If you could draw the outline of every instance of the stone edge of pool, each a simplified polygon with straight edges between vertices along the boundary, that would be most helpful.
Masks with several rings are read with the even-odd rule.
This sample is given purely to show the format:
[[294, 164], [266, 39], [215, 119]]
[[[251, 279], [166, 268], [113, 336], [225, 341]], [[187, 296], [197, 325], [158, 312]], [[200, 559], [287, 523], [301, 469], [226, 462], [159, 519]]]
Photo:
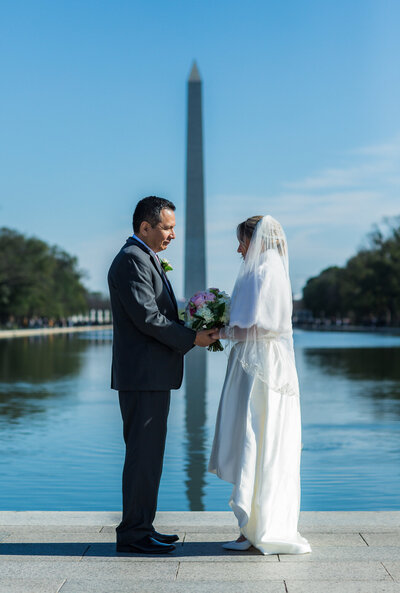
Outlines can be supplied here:
[[[390, 531], [400, 528], [400, 510], [398, 511], [305, 511], [300, 513], [299, 530], [320, 530], [332, 529], [340, 531], [359, 529], [377, 529]], [[23, 525], [59, 526], [92, 525], [115, 526], [120, 520], [120, 512], [111, 511], [0, 511], [0, 526]], [[194, 526], [211, 525], [215, 527], [233, 527], [237, 525], [234, 515], [228, 511], [159, 511], [156, 517], [156, 523], [165, 526]]]
[[83, 326], [67, 327], [47, 328], [25, 329], [0, 330], [0, 339], [6, 339], [22, 337], [31, 337], [48, 335], [52, 335], [87, 332], [106, 330], [111, 330], [114, 326], [111, 324], [106, 324], [102, 325], [93, 325]]

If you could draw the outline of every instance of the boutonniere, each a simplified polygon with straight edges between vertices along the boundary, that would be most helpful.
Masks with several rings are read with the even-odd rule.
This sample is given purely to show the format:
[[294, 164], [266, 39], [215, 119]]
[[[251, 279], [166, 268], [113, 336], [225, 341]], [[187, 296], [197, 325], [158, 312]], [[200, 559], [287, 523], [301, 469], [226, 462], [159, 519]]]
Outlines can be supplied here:
[[173, 269], [171, 265], [168, 260], [164, 258], [160, 260], [161, 265], [164, 271], [164, 272], [168, 272], [173, 270]]

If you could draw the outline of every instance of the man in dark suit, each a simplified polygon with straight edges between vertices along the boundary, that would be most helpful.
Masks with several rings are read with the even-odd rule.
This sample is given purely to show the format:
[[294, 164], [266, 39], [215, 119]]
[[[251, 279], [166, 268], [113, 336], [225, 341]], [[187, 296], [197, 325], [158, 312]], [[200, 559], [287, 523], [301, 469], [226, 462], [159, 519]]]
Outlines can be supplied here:
[[179, 538], [175, 535], [167, 535], [156, 532], [153, 525], [157, 504], [157, 498], [162, 469], [171, 389], [177, 389], [181, 386], [183, 375], [183, 356], [195, 345], [205, 347], [216, 341], [211, 337], [212, 329], [196, 332], [184, 326], [179, 320], [176, 300], [171, 285], [156, 254], [166, 249], [175, 236], [175, 207], [173, 203], [162, 198], [151, 196], [141, 200], [137, 205], [133, 217], [133, 236], [128, 239], [112, 263], [108, 276], [113, 322], [112, 388], [118, 390], [121, 411], [126, 452], [123, 474], [123, 509], [122, 520], [117, 529], [117, 552], [166, 553], [176, 548], [172, 543]]

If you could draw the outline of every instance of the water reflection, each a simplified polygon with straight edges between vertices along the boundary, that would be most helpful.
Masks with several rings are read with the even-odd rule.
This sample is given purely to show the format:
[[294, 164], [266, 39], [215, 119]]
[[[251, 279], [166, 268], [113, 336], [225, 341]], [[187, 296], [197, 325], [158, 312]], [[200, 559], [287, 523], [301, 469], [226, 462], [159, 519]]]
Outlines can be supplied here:
[[203, 499], [205, 485], [206, 461], [206, 383], [207, 365], [206, 352], [204, 348], [194, 348], [185, 358], [185, 396], [186, 406], [185, 417], [186, 439], [186, 493], [190, 510], [201, 511], [205, 509]]
[[358, 390], [359, 392], [377, 399], [391, 399], [400, 400], [400, 348], [353, 348], [349, 349], [323, 349], [319, 350], [309, 349], [305, 350], [306, 360], [324, 374], [332, 376], [344, 376], [354, 382], [362, 382], [363, 389]]
[[48, 406], [45, 400], [62, 395], [62, 389], [54, 389], [54, 382], [79, 375], [82, 364], [82, 352], [89, 346], [83, 341], [74, 340], [72, 336], [66, 335], [59, 336], [42, 336], [0, 341], [0, 420], [14, 422], [22, 417], [45, 412]]
[[350, 349], [307, 349], [305, 352], [307, 357], [310, 362], [320, 367], [327, 373], [336, 375], [340, 374], [344, 374], [348, 377], [355, 380], [387, 380], [400, 381], [400, 348], [359, 348], [352, 348]]
[[79, 373], [81, 366], [81, 354], [87, 347], [87, 343], [82, 340], [75, 340], [73, 336], [67, 334], [56, 336], [47, 336], [0, 340], [0, 382], [8, 383], [27, 382], [36, 384], [48, 381], [52, 381], [69, 376], [74, 376]]
[[19, 390], [15, 389], [11, 391], [1, 391], [1, 384], [0, 386], [0, 423], [4, 421], [12, 423], [17, 421], [22, 417], [26, 416], [30, 417], [34, 414], [42, 413], [46, 411], [47, 407], [44, 400], [53, 397], [57, 394], [50, 390], [40, 389], [42, 390]]

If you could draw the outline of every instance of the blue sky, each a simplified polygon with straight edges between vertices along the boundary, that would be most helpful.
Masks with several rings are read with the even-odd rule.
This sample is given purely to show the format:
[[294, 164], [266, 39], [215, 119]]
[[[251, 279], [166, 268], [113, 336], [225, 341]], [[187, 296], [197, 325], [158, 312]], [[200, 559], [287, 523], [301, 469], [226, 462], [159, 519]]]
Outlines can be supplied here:
[[281, 221], [287, 232], [291, 254], [291, 272], [294, 291], [298, 294], [307, 278], [329, 265], [342, 264], [361, 245], [372, 224], [400, 212], [400, 70], [397, 63], [400, 52], [400, 3], [394, 0], [326, 1], [176, 1], [3, 1], [0, 16], [0, 121], [0, 224], [45, 239], [78, 256], [81, 267], [88, 271], [87, 286], [106, 292], [106, 273], [113, 256], [131, 231], [131, 215], [137, 199], [154, 193], [172, 199], [177, 205], [177, 241], [165, 252], [175, 268], [171, 275], [177, 294], [182, 297], [186, 100], [186, 82], [193, 59], [197, 60], [203, 80], [205, 159], [208, 241], [208, 283], [231, 291], [238, 266], [235, 236], [235, 225], [247, 216], [270, 213]]

